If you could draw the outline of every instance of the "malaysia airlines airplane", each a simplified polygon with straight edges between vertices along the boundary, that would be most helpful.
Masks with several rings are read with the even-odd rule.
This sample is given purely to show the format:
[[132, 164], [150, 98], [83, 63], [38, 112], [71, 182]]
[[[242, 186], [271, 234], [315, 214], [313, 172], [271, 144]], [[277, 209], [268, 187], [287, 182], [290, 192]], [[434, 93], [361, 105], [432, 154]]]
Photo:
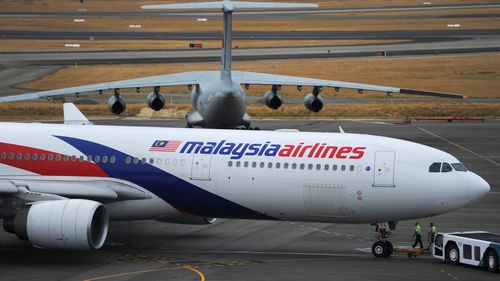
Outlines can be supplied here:
[[113, 90], [114, 94], [108, 101], [109, 110], [116, 114], [120, 114], [126, 109], [126, 102], [120, 95], [120, 89], [129, 88], [135, 88], [138, 93], [143, 87], [153, 87], [153, 91], [147, 97], [148, 106], [154, 110], [159, 111], [165, 106], [165, 100], [160, 92], [160, 88], [166, 86], [181, 86], [186, 85], [192, 90], [191, 95], [192, 110], [186, 117], [188, 127], [198, 126], [209, 128], [234, 128], [240, 126], [250, 129], [251, 117], [246, 113], [247, 107], [247, 98], [244, 88], [249, 89], [250, 85], [270, 85], [271, 89], [263, 97], [264, 104], [270, 108], [276, 110], [284, 103], [280, 93], [282, 86], [296, 86], [299, 91], [304, 87], [312, 87], [311, 92], [304, 97], [304, 105], [309, 111], [318, 112], [322, 110], [324, 103], [320, 94], [323, 88], [329, 87], [339, 92], [341, 88], [354, 89], [361, 93], [365, 91], [375, 91], [384, 92], [391, 96], [394, 93], [455, 98], [463, 98], [462, 95], [453, 94], [356, 83], [260, 73], [239, 71], [232, 71], [231, 63], [232, 41], [232, 17], [234, 10], [242, 8], [263, 9], [319, 7], [315, 4], [229, 1], [225, 1], [181, 4], [149, 5], [142, 6], [143, 9], [221, 9], [223, 13], [223, 42], [220, 71], [193, 71], [88, 85], [4, 97], [0, 97], [0, 102], [27, 100], [69, 94], [79, 94], [97, 91], [101, 93], [105, 90]]
[[379, 238], [372, 246], [373, 254], [379, 257], [388, 256], [393, 252], [388, 237], [398, 221], [437, 215], [466, 206], [480, 199], [489, 192], [490, 187], [482, 178], [467, 169], [452, 155], [434, 148], [406, 141], [385, 137], [345, 133], [307, 133], [294, 130], [252, 131], [106, 126], [93, 125], [71, 104], [65, 104], [65, 124], [0, 123], [0, 212], [5, 230], [31, 242], [34, 246], [57, 249], [98, 249], [105, 243], [109, 220], [143, 220], [150, 219], [170, 223], [205, 224], [214, 222], [218, 218], [378, 224]]

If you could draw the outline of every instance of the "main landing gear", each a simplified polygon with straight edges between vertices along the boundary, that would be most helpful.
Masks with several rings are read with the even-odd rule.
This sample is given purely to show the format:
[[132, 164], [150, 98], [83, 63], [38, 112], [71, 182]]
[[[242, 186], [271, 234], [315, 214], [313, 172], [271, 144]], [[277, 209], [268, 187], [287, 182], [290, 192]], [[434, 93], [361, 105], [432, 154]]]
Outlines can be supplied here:
[[377, 241], [372, 246], [372, 252], [375, 257], [388, 257], [392, 255], [393, 251], [393, 246], [391, 242], [387, 240], [390, 236], [392, 230], [395, 230], [396, 222], [380, 222], [376, 224], [376, 235]]

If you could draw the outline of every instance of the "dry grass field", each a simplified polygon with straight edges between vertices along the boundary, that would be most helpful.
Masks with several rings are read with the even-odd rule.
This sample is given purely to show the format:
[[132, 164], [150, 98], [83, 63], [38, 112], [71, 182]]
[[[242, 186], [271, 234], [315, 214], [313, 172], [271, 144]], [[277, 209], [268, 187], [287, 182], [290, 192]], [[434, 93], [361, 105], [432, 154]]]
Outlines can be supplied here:
[[[498, 92], [500, 77], [500, 53], [487, 53], [483, 54], [435, 56], [396, 57], [354, 58], [338, 59], [286, 60], [272, 60], [245, 62], [247, 61], [237, 61], [233, 63], [233, 69], [277, 74], [301, 76], [317, 78], [392, 86], [403, 88], [422, 89], [463, 94], [469, 97], [500, 97]], [[66, 67], [39, 80], [20, 85], [21, 87], [34, 90], [46, 90], [110, 81], [120, 80], [185, 71], [202, 70], [219, 70], [219, 62], [209, 63], [183, 64], [114, 65]], [[335, 96], [352, 98], [380, 97], [384, 94], [367, 92], [361, 96], [354, 91], [344, 90]], [[254, 86], [249, 90], [249, 95], [261, 96], [269, 88]], [[283, 89], [284, 96], [304, 95], [293, 88], [287, 87]], [[186, 92], [186, 87], [171, 87], [171, 91]], [[326, 90], [324, 94], [331, 95], [332, 90]]]
[[[0, 52], [33, 52], [56, 51], [82, 51], [137, 50], [177, 49], [184, 49], [188, 48], [190, 43], [202, 43], [204, 48], [221, 48], [221, 40], [124, 40], [55, 40], [33, 39], [0, 39]], [[275, 47], [304, 46], [333, 45], [355, 45], [370, 44], [397, 43], [408, 42], [408, 40], [233, 40], [233, 47], [244, 48]], [[65, 44], [80, 44], [80, 48], [65, 47]]]
[[[440, 30], [447, 29], [447, 23], [459, 23], [462, 29], [500, 29], [500, 18], [494, 16], [477, 18], [472, 17], [462, 18], [408, 18], [400, 19], [396, 18], [378, 19], [344, 19], [326, 20], [313, 17], [309, 20], [286, 19], [282, 18], [272, 19], [236, 19], [233, 23], [234, 31], [344, 31], [363, 30], [367, 31], [382, 30]], [[206, 22], [199, 22], [194, 18], [116, 18], [94, 17], [85, 17], [85, 23], [74, 22], [74, 17], [49, 18], [41, 18], [21, 17], [14, 20], [10, 18], [0, 18], [0, 29], [5, 30], [91, 30], [123, 31], [136, 30], [132, 29], [128, 25], [142, 25], [141, 31], [158, 31], [171, 32], [220, 31], [222, 24], [221, 19], [210, 19]]]
[[[140, 11], [140, 6], [146, 4], [174, 3], [193, 2], [198, 2], [199, 0], [103, 0], [84, 0], [84, 4], [80, 4], [78, 0], [2, 0], [0, 3], [0, 11], [11, 12], [43, 12], [47, 13], [70, 12], [74, 12], [80, 9], [85, 9], [90, 12], [117, 12]], [[318, 3], [323, 8], [337, 8], [360, 7], [408, 6], [411, 5], [422, 5], [424, 1], [394, 0], [375, 0], [371, 1], [361, 0], [340, 0], [332, 1], [320, 0], [316, 1], [312, 0], [295, 0], [290, 2]], [[475, 0], [431, 0], [432, 5], [457, 4], [473, 4], [479, 2]], [[493, 0], [481, 0], [480, 3], [496, 3], [499, 1]], [[284, 1], [282, 0], [274, 0], [277, 1]]]
[[[327, 104], [320, 113], [314, 113], [307, 110], [301, 105], [290, 105], [286, 104], [277, 110], [272, 110], [262, 105], [249, 105], [248, 112], [253, 118], [375, 118], [396, 119], [410, 117], [450, 117], [450, 116], [496, 118], [500, 118], [500, 103], [401, 103], [379, 102], [378, 103], [356, 104]], [[63, 116], [62, 103], [21, 102], [15, 103], [0, 104], [0, 121], [26, 120], [61, 120]], [[192, 106], [186, 104], [178, 104], [170, 105], [158, 112], [154, 112], [143, 104], [130, 104], [120, 117], [135, 117], [159, 119], [183, 119]], [[98, 118], [112, 118], [116, 116], [109, 112], [105, 104], [97, 105], [77, 105], [80, 110], [91, 119]]]

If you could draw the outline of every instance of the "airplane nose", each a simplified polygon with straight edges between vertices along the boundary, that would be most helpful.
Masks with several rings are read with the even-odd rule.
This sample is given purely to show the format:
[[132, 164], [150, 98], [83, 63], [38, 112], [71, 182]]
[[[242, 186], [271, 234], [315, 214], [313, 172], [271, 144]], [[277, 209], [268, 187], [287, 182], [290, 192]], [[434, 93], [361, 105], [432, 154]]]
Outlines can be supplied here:
[[472, 201], [477, 201], [483, 197], [490, 192], [490, 186], [484, 179], [477, 175], [471, 172], [470, 173], [468, 181], [468, 186], [469, 196]]

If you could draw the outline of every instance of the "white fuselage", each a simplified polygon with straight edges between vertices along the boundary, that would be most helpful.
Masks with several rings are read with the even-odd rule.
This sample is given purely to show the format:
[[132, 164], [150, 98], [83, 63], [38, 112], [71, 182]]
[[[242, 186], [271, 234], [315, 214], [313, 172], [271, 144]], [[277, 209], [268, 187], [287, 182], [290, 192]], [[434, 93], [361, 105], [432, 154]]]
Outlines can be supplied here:
[[[111, 219], [156, 219], [169, 214], [162, 214], [167, 208], [202, 217], [213, 217], [357, 223], [367, 222], [394, 221], [437, 215], [465, 206], [477, 200], [489, 192], [489, 184], [471, 171], [457, 171], [429, 173], [431, 163], [460, 163], [453, 155], [430, 147], [397, 139], [367, 135], [335, 133], [309, 133], [285, 131], [253, 131], [66, 125], [0, 123], [0, 177], [11, 179], [48, 178], [56, 180], [71, 179], [81, 181], [100, 178], [118, 181], [150, 193], [152, 198], [148, 204], [108, 203]], [[53, 159], [49, 161], [48, 154], [53, 154]]]

